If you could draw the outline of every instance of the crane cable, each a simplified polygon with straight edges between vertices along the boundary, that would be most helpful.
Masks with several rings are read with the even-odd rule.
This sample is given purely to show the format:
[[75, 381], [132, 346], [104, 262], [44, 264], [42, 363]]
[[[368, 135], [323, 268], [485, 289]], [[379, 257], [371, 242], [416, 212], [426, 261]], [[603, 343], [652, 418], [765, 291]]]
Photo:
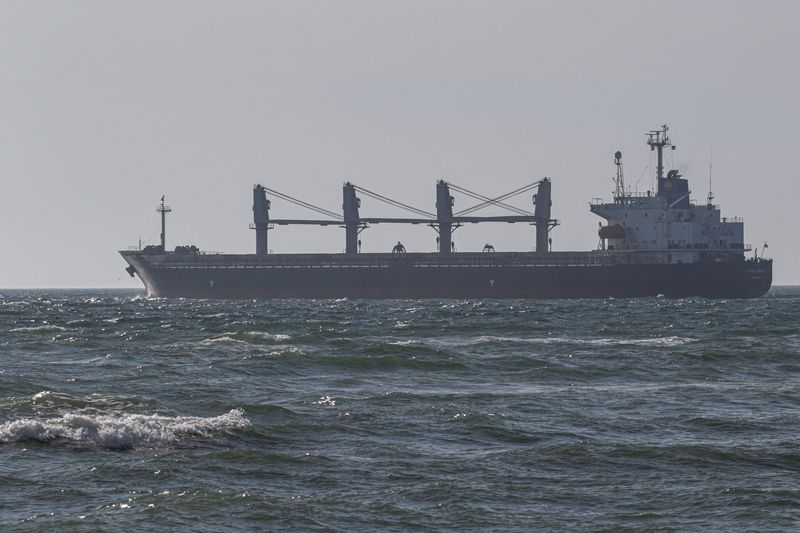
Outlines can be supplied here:
[[332, 217], [337, 220], [341, 221], [343, 217], [336, 213], [303, 201], [269, 188], [264, 187], [264, 190], [277, 197], [299, 206], [312, 210], [320, 214]]
[[495, 198], [490, 198], [479, 194], [454, 184], [448, 183], [451, 188], [457, 191], [477, 199], [482, 200], [482, 203], [473, 206], [465, 209], [455, 214], [457, 216], [461, 216], [486, 207], [490, 205], [494, 205], [519, 214], [531, 217], [532, 213], [505, 203], [501, 201], [523, 193], [538, 187], [540, 182], [537, 182], [521, 187], [510, 192]]
[[377, 200], [382, 201], [390, 205], [409, 211], [418, 215], [434, 218], [437, 216], [431, 213], [408, 205], [363, 188], [359, 186], [354, 185], [355, 189]]

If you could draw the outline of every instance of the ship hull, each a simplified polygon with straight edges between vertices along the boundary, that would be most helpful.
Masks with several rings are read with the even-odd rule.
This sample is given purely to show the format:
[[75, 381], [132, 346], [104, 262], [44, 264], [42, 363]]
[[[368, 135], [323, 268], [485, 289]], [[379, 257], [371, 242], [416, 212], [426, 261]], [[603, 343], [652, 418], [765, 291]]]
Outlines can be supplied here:
[[120, 252], [143, 282], [149, 296], [195, 298], [362, 298], [366, 299], [419, 298], [512, 298], [535, 299], [631, 297], [664, 296], [668, 297], [751, 298], [766, 294], [772, 283], [772, 261], [743, 261], [724, 263], [661, 264], [604, 264], [600, 261], [564, 261], [562, 265], [551, 261], [527, 260], [523, 253], [488, 259], [479, 258], [451, 259], [447, 261], [426, 259], [427, 254], [392, 257], [378, 256], [372, 260], [364, 255], [354, 260], [338, 254], [323, 255], [293, 260], [288, 256], [200, 256], [184, 259], [164, 255], [150, 256], [134, 252]]

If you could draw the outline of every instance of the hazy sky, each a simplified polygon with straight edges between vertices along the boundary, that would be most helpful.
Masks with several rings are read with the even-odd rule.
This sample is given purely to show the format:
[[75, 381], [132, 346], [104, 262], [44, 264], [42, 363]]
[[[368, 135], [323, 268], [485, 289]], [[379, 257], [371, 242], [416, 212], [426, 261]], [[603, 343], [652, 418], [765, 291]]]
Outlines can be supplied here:
[[[0, 261], [0, 287], [140, 287], [140, 281], [129, 278], [117, 253], [141, 239], [157, 242], [159, 223], [155, 208], [163, 193], [174, 210], [168, 217], [168, 246], [193, 243], [206, 250], [251, 253], [255, 245], [251, 222], [252, 185], [257, 182], [338, 212], [341, 207], [341, 183], [347, 180], [427, 210], [434, 210], [436, 180], [442, 178], [485, 194], [500, 194], [545, 176], [553, 177], [553, 213], [563, 224], [552, 233], [555, 251], [596, 248], [598, 219], [587, 210], [592, 197], [611, 197], [614, 151], [622, 149], [627, 181], [644, 191], [652, 185], [653, 166], [643, 133], [667, 122], [677, 148], [669, 161], [686, 173], [695, 199], [703, 203], [708, 192], [709, 156], [713, 145], [713, 190], [725, 216], [745, 217], [745, 241], [759, 247], [768, 240], [777, 284], [800, 284], [800, 244], [797, 233], [800, 66], [800, 1], [526, 1], [223, 1], [1, 1], [0, 6], [0, 220], [4, 249]], [[528, 225], [486, 224], [461, 228], [453, 236], [459, 250], [478, 250], [489, 241], [499, 250], [531, 249], [535, 231]], [[345, 232], [337, 228], [279, 227], [269, 235], [274, 252], [342, 251]], [[387, 251], [400, 239], [410, 251], [433, 250], [435, 233], [427, 227], [386, 225], [362, 232], [363, 251]], [[404, 216], [365, 197], [361, 216]], [[276, 199], [272, 217], [307, 217], [311, 214]], [[469, 207], [474, 201], [456, 196], [457, 208]], [[516, 203], [528, 208], [529, 196]]]

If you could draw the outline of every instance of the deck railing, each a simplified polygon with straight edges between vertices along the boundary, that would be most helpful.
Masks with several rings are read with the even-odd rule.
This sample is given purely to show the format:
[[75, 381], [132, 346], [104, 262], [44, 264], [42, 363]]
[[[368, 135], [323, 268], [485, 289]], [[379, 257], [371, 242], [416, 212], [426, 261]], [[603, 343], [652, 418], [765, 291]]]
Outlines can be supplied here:
[[[385, 268], [396, 266], [424, 268], [536, 267], [545, 266], [602, 266], [622, 264], [657, 264], [670, 262], [669, 253], [675, 250], [597, 250], [584, 252], [497, 252], [493, 253], [465, 252], [449, 255], [434, 253], [377, 253], [349, 255], [345, 254], [272, 254], [265, 256], [226, 254], [178, 254], [171, 252], [165, 255], [148, 255], [141, 252], [155, 268], [189, 268], [193, 269], [220, 268]], [[747, 244], [741, 249], [698, 249], [700, 261], [727, 262], [736, 262], [744, 259], [743, 252], [751, 249]]]

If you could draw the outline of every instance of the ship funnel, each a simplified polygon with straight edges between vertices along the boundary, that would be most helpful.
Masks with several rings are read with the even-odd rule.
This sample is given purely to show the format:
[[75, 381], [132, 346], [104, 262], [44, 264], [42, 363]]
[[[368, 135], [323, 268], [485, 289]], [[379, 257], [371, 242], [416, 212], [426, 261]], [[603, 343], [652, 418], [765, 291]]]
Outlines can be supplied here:
[[264, 187], [259, 184], [253, 188], [253, 216], [254, 223], [252, 227], [256, 230], [256, 255], [263, 256], [267, 255], [268, 251], [268, 231], [270, 202], [266, 197], [266, 192]]

